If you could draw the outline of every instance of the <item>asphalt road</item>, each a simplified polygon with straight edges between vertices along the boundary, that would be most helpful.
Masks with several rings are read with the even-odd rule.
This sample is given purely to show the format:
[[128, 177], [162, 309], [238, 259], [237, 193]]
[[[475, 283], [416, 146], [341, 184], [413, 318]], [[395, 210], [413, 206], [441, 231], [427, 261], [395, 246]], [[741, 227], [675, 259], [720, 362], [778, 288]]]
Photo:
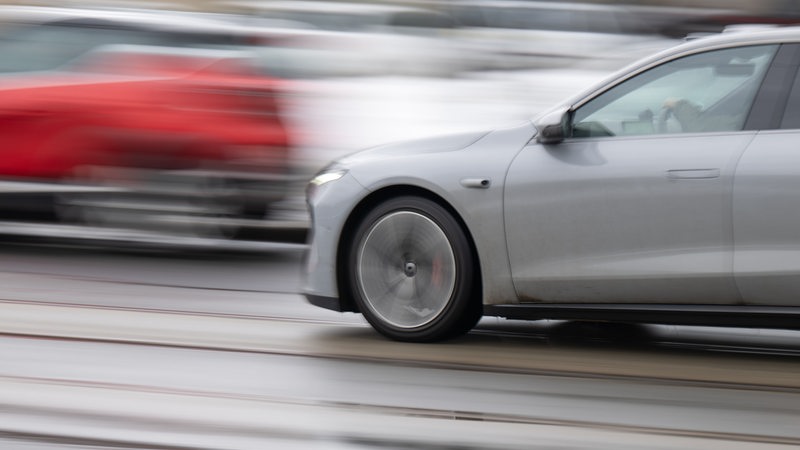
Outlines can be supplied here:
[[575, 449], [796, 448], [800, 443], [800, 341], [796, 332], [665, 327], [618, 327], [484, 320], [470, 336], [433, 346], [394, 343], [377, 336], [359, 316], [338, 314], [309, 306], [298, 293], [302, 255], [298, 250], [241, 253], [121, 251], [90, 247], [5, 244], [0, 251], [0, 448], [37, 450], [46, 448], [251, 449], [276, 448]]

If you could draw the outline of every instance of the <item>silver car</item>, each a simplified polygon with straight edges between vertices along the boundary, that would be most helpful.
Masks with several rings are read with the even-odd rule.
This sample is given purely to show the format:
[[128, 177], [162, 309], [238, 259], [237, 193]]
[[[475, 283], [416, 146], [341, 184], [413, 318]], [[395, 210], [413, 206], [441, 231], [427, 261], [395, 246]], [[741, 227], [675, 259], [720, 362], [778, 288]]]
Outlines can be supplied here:
[[328, 309], [361, 312], [377, 331], [393, 339], [420, 342], [446, 339], [468, 332], [483, 315], [520, 319], [563, 319], [792, 328], [800, 325], [800, 28], [724, 34], [689, 42], [634, 64], [587, 92], [529, 122], [508, 128], [378, 147], [335, 161], [312, 180], [307, 193], [313, 222], [308, 254], [305, 294], [311, 303]]

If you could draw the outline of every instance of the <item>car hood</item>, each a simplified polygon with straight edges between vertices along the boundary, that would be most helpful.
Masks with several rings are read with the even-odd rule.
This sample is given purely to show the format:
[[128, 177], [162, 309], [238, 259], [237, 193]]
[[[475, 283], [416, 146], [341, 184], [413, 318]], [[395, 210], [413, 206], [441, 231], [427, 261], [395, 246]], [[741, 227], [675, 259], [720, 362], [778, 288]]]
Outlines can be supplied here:
[[448, 135], [405, 141], [382, 145], [361, 151], [342, 158], [339, 162], [345, 165], [364, 162], [369, 160], [390, 158], [394, 156], [405, 156], [421, 154], [446, 152], [462, 150], [470, 146], [488, 134], [490, 131], [479, 131]]
[[465, 177], [486, 177], [500, 182], [504, 177], [510, 163], [518, 152], [522, 150], [535, 134], [535, 129], [530, 120], [512, 127], [484, 132], [465, 133], [386, 145], [363, 151], [335, 161], [327, 170], [345, 170], [369, 191], [388, 186], [402, 184], [415, 185], [445, 195], [443, 185], [457, 185]]

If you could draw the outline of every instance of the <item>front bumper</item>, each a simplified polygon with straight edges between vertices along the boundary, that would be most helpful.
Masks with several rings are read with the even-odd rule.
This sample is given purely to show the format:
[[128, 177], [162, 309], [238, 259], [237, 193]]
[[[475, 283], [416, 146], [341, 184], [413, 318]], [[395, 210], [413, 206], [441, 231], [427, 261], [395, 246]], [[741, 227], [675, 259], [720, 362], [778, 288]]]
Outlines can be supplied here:
[[311, 226], [304, 268], [304, 280], [303, 292], [309, 301], [314, 305], [337, 311], [353, 311], [353, 307], [347, 301], [342, 301], [337, 280], [337, 271], [339, 244], [345, 231], [345, 224], [352, 210], [369, 192], [349, 174], [345, 174], [342, 178], [316, 187], [308, 198]]

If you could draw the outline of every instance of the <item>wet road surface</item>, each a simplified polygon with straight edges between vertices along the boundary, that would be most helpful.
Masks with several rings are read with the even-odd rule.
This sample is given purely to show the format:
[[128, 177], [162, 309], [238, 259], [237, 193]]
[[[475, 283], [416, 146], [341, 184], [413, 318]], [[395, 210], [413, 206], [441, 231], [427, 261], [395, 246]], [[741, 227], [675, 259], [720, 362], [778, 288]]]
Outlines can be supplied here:
[[185, 253], [138, 253], [67, 247], [5, 245], [0, 253], [0, 330], [0, 445], [4, 448], [276, 448], [506, 448], [726, 448], [790, 448], [800, 445], [800, 341], [796, 332], [675, 327], [628, 327], [520, 322], [486, 318], [470, 336], [434, 345], [400, 344], [378, 337], [359, 316], [338, 314], [309, 306], [298, 294], [302, 255], [296, 251], [237, 254]]

